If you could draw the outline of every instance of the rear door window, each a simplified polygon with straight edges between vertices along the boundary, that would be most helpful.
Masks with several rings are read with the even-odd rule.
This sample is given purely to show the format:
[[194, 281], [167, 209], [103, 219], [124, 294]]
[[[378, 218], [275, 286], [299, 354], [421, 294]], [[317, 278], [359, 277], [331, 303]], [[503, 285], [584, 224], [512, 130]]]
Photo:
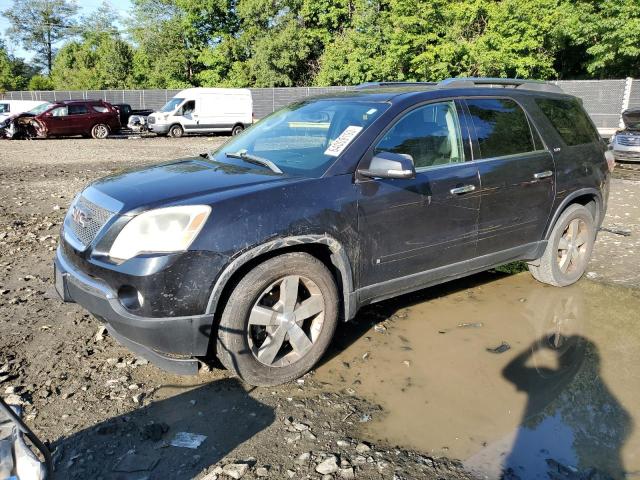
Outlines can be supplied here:
[[586, 113], [577, 100], [568, 100], [548, 99], [538, 98], [536, 103], [554, 127], [566, 145], [571, 146], [579, 145], [593, 142], [599, 140], [599, 135]]
[[[483, 98], [479, 99], [467, 99], [466, 101], [476, 133], [480, 151], [480, 158], [491, 158], [525, 153], [537, 150], [542, 143], [538, 136], [537, 132], [533, 131], [526, 115], [522, 108], [514, 101], [510, 99], [494, 98]], [[536, 137], [534, 142], [534, 132]]]
[[415, 109], [404, 116], [388, 131], [375, 147], [375, 153], [386, 152], [411, 155], [417, 170], [445, 164], [464, 162], [464, 153], [460, 128], [455, 102], [441, 102], [443, 103], [429, 104]]
[[10, 111], [10, 104], [6, 103], [0, 103], [0, 113], [9, 113]]
[[76, 115], [87, 114], [88, 112], [87, 106], [84, 104], [70, 104], [72, 105], [68, 105], [68, 115]]

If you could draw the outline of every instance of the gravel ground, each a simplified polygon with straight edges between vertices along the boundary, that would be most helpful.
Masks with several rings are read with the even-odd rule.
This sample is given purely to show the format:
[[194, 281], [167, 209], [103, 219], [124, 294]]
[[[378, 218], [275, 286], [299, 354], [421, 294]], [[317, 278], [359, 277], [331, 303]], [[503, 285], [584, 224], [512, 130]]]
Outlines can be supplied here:
[[[55, 450], [56, 478], [241, 478], [453, 478], [468, 478], [459, 463], [385, 445], [364, 444], [358, 440], [358, 426], [384, 414], [379, 407], [357, 397], [352, 389], [319, 383], [311, 373], [296, 383], [269, 389], [249, 389], [217, 367], [193, 377], [178, 377], [163, 372], [135, 357], [98, 329], [98, 323], [77, 305], [63, 305], [53, 294], [51, 265], [63, 216], [75, 194], [93, 179], [131, 167], [198, 154], [222, 143], [225, 137], [87, 140], [83, 139], [3, 142], [0, 154], [0, 394], [24, 405], [26, 420]], [[613, 180], [609, 213], [597, 243], [589, 277], [604, 282], [640, 287], [640, 271], [628, 267], [629, 258], [640, 244], [640, 173], [624, 171], [624, 179]], [[207, 439], [196, 449], [172, 446], [183, 432], [206, 435]], [[373, 325], [366, 309], [356, 320]]]

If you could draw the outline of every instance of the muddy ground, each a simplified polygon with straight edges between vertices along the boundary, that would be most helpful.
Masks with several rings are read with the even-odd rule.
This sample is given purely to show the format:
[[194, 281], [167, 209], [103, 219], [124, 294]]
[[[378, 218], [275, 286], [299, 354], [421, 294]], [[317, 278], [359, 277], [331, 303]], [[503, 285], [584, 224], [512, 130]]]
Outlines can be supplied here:
[[[538, 455], [542, 463], [553, 466], [557, 478], [616, 478], [617, 473], [640, 471], [639, 442], [633, 431], [634, 399], [640, 391], [637, 375], [624, 366], [638, 357], [637, 335], [621, 335], [638, 314], [640, 278], [640, 171], [621, 168], [612, 185], [609, 211], [587, 275], [569, 295], [538, 285], [525, 273], [510, 276], [499, 272], [488, 273], [366, 308], [352, 324], [340, 327], [333, 348], [316, 370], [296, 383], [274, 388], [249, 388], [215, 367], [192, 378], [167, 374], [129, 353], [106, 335], [99, 334], [97, 322], [76, 305], [64, 305], [53, 295], [51, 264], [63, 215], [75, 194], [91, 180], [125, 168], [201, 153], [225, 141], [222, 136], [176, 139], [53, 140], [1, 142], [0, 147], [0, 395], [22, 403], [27, 421], [55, 451], [56, 478], [287, 478], [448, 478], [495, 477], [508, 464], [510, 478], [535, 478], [518, 463], [517, 447], [524, 437], [522, 428], [531, 416], [545, 414], [537, 424], [562, 415], [566, 399], [605, 388], [588, 382], [597, 366], [607, 370], [607, 396], [591, 395], [595, 400], [586, 406], [618, 413], [620, 435], [612, 435], [609, 450], [591, 439], [600, 436], [590, 431], [581, 455], [552, 450]], [[533, 342], [557, 326], [559, 317], [581, 318], [555, 337], [565, 339], [567, 355], [540, 360], [544, 372], [554, 371], [553, 397], [542, 400], [530, 390], [526, 396], [500, 375]], [[581, 461], [585, 451], [598, 449], [620, 460], [616, 464]], [[174, 446], [184, 432], [207, 436], [196, 449]], [[561, 305], [534, 322], [525, 305]], [[564, 368], [566, 356], [581, 357], [578, 366]], [[600, 361], [594, 365], [594, 345], [600, 347]], [[609, 322], [605, 336], [597, 321]], [[487, 352], [505, 343], [502, 353]], [[617, 308], [600, 309], [610, 300]]]

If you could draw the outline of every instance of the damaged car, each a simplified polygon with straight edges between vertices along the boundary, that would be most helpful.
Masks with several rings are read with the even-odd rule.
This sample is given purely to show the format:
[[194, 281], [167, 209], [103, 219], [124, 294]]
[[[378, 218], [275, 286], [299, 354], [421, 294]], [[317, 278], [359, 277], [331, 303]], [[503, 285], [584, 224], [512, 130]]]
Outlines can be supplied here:
[[611, 139], [610, 146], [613, 152], [616, 161], [629, 162], [640, 162], [640, 109], [631, 109], [623, 112], [622, 117], [625, 128], [616, 132]]
[[55, 288], [64, 301], [79, 303], [104, 323], [112, 337], [139, 355], [168, 370], [183, 374], [197, 374], [200, 360], [215, 357], [250, 385], [274, 385], [292, 380], [311, 370], [327, 350], [339, 321], [351, 320], [362, 306], [523, 259], [537, 281], [560, 287], [576, 283], [585, 272], [607, 205], [613, 159], [580, 102], [550, 83], [514, 79], [451, 79], [435, 85], [361, 89], [312, 98], [282, 108], [216, 149], [200, 156], [124, 172], [95, 181], [77, 195], [64, 219], [54, 265]]
[[47, 480], [52, 478], [53, 467], [51, 454], [47, 448], [29, 428], [21, 418], [21, 410], [19, 406], [9, 405], [0, 397], [0, 480]]
[[45, 125], [37, 119], [37, 116], [50, 108], [52, 104], [46, 102], [28, 111], [13, 115], [6, 118], [0, 122], [0, 138], [19, 140], [24, 139], [43, 138], [46, 134]]
[[46, 104], [7, 120], [4, 124], [0, 125], [5, 138], [17, 139], [28, 138], [46, 138], [76, 136], [80, 135], [86, 138], [105, 139], [112, 133], [118, 132], [121, 128], [118, 110], [110, 104], [101, 100], [67, 100], [64, 101]]

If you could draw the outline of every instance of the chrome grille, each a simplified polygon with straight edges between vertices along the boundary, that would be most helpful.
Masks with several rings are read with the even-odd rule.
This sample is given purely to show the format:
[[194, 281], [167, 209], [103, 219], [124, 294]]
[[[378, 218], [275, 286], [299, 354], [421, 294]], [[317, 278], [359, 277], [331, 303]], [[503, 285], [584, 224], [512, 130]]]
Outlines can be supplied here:
[[[77, 239], [86, 247], [90, 245], [107, 221], [111, 219], [114, 213], [99, 206], [80, 196], [71, 207], [67, 215], [67, 225]], [[73, 215], [74, 207], [78, 208], [86, 214], [87, 218], [84, 227], [74, 220]]]
[[617, 135], [616, 138], [616, 142], [621, 145], [628, 146], [640, 146], [640, 135]]

